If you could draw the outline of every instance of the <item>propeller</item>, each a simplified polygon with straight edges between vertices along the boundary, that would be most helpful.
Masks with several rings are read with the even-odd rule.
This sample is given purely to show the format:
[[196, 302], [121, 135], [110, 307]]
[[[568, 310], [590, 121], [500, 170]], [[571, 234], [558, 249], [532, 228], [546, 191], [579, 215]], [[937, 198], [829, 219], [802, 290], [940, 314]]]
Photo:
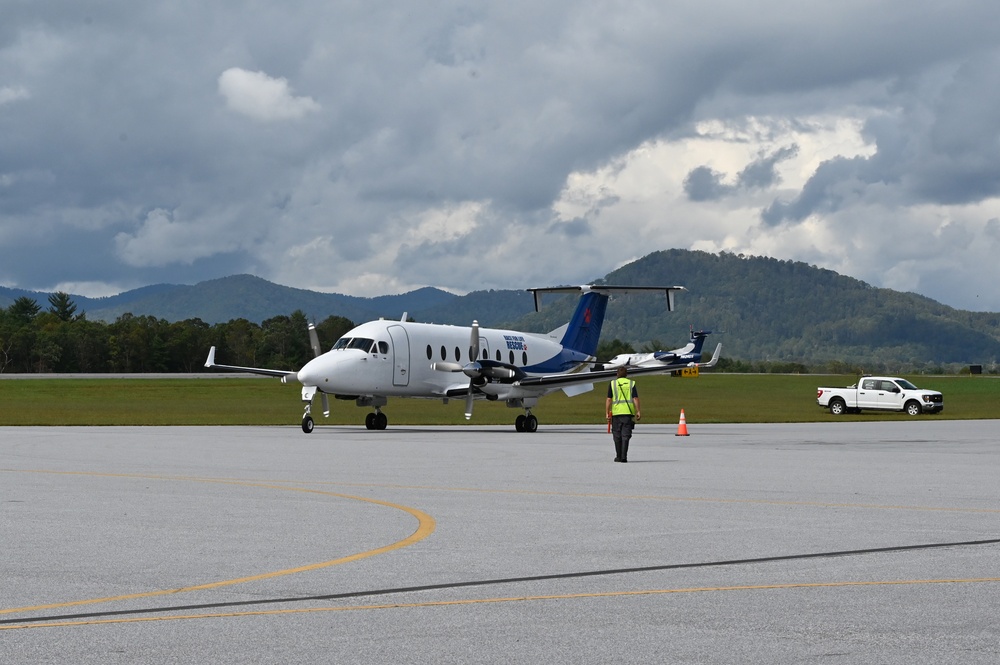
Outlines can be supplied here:
[[431, 368], [438, 371], [453, 372], [462, 372], [471, 378], [476, 378], [483, 377], [494, 380], [505, 381], [516, 379], [519, 375], [517, 371], [509, 367], [500, 365], [499, 363], [484, 364], [479, 362], [475, 362], [463, 365], [463, 364], [452, 362], [436, 362], [431, 364]]
[[466, 406], [465, 413], [466, 419], [471, 419], [473, 408], [474, 389], [477, 379], [483, 379], [501, 381], [509, 381], [524, 375], [516, 369], [490, 360], [480, 360], [481, 351], [478, 321], [474, 320], [471, 327], [470, 336], [470, 362], [464, 364], [457, 362], [444, 361], [431, 363], [431, 368], [438, 371], [453, 372], [463, 372], [470, 380], [466, 395]]
[[447, 361], [440, 362], [435, 362], [430, 365], [433, 370], [449, 372], [459, 372], [464, 370], [465, 366], [459, 363]]
[[479, 325], [477, 320], [473, 320], [470, 336], [470, 363], [464, 367], [462, 371], [470, 378], [470, 382], [467, 392], [465, 414], [466, 419], [470, 420], [472, 415], [474, 398], [473, 393], [473, 384], [474, 380], [482, 375], [482, 368], [478, 361], [479, 357]]
[[470, 362], [466, 364], [446, 361], [432, 363], [431, 368], [438, 371], [453, 372], [463, 372], [470, 380], [466, 396], [466, 402], [465, 415], [467, 420], [471, 419], [473, 407], [473, 393], [474, 383], [477, 378], [481, 378], [487, 373], [478, 361], [480, 351], [479, 338], [479, 323], [474, 320], [471, 327], [470, 336]]
[[[309, 338], [314, 357], [319, 357], [322, 352], [315, 325], [316, 324], [310, 323], [308, 327]], [[320, 392], [324, 416], [329, 417], [330, 410], [328, 398], [327, 394], [321, 391]]]

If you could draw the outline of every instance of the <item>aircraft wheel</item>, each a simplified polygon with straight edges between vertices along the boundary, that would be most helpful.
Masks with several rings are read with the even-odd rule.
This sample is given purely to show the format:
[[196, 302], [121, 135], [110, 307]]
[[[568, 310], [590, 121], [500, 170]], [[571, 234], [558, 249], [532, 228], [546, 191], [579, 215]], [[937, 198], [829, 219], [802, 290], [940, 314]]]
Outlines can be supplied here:
[[537, 432], [538, 422], [537, 418], [533, 415], [528, 415], [525, 420], [524, 427], [524, 432]]
[[304, 415], [302, 422], [302, 428], [303, 432], [308, 434], [313, 432], [315, 426], [313, 418], [309, 415]]
[[376, 420], [377, 418], [376, 414], [373, 412], [366, 415], [365, 421], [365, 425], [367, 429], [371, 430], [376, 429]]
[[383, 413], [379, 412], [376, 416], [375, 421], [375, 429], [382, 430], [386, 430], [388, 422], [387, 416]]
[[521, 432], [525, 431], [525, 426], [526, 416], [522, 414], [517, 417], [515, 421], [515, 428], [517, 432]]

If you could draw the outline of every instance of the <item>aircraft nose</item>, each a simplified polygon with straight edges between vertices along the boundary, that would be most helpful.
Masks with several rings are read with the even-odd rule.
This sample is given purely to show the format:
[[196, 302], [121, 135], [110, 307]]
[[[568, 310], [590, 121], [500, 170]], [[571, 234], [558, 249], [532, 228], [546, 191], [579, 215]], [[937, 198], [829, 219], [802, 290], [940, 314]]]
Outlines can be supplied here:
[[300, 383], [307, 386], [317, 386], [321, 380], [322, 376], [321, 365], [316, 358], [306, 363], [297, 373], [297, 378]]

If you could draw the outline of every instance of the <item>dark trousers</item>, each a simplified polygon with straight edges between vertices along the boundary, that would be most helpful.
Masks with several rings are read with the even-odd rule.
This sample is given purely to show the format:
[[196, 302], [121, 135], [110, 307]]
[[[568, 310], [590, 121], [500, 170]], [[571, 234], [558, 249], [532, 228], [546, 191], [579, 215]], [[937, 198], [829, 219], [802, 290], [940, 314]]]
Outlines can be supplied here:
[[627, 459], [629, 443], [634, 426], [634, 419], [632, 415], [616, 415], [612, 417], [611, 429], [616, 451], [616, 458], [623, 460]]

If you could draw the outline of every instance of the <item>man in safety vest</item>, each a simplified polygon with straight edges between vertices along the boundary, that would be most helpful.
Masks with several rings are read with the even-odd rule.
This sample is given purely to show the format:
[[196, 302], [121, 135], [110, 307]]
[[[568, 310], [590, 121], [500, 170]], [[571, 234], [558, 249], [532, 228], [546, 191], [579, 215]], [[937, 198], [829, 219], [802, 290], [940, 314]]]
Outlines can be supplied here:
[[627, 368], [619, 367], [617, 371], [617, 378], [609, 385], [606, 403], [606, 414], [610, 424], [616, 451], [615, 462], [627, 462], [628, 447], [635, 421], [640, 419], [640, 404], [637, 389], [635, 382], [627, 378]]

